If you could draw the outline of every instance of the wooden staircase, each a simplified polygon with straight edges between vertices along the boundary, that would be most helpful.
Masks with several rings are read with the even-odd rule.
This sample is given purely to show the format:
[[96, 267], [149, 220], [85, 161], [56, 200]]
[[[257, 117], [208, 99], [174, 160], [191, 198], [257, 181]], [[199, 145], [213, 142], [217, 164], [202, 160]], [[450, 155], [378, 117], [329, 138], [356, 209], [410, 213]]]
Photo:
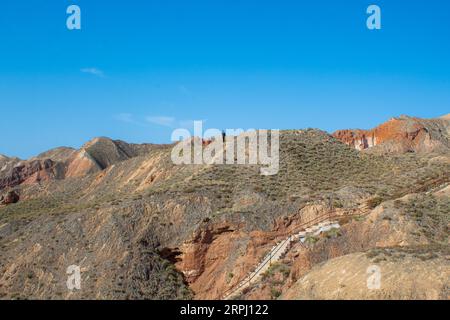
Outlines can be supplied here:
[[337, 215], [332, 211], [317, 217], [308, 222], [302, 224], [297, 227], [282, 241], [273, 246], [270, 251], [253, 270], [235, 286], [227, 290], [222, 297], [223, 300], [229, 300], [241, 294], [244, 290], [260, 280], [261, 276], [275, 263], [282, 259], [295, 242], [304, 243], [307, 237], [318, 235], [336, 228], [340, 228], [339, 219], [350, 217], [356, 217], [365, 215], [371, 210], [365, 205], [363, 206], [352, 210], [350, 214], [342, 215]]

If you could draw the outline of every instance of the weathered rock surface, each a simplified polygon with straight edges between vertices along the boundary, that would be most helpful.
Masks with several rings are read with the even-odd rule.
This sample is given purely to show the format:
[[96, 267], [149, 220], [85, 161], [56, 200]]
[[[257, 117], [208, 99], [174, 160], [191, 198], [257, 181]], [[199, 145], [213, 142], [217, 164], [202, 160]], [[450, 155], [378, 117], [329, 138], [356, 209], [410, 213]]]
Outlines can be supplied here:
[[450, 122], [446, 116], [436, 119], [423, 119], [404, 116], [394, 118], [372, 130], [363, 130], [359, 129], [353, 130], [340, 130], [333, 133], [333, 136], [350, 146], [358, 150], [370, 149], [376, 147], [375, 150], [379, 152], [385, 153], [424, 152], [442, 151], [447, 152], [450, 148]]
[[53, 179], [61, 179], [77, 177], [81, 177], [101, 171], [114, 164], [145, 154], [156, 147], [149, 144], [136, 145], [114, 140], [107, 138], [96, 138], [84, 145], [80, 150], [64, 147], [52, 149], [28, 160], [20, 160], [16, 158], [8, 158], [4, 156], [0, 157], [0, 190], [10, 187], [14, 187], [24, 183], [30, 184]]
[[64, 170], [62, 165], [49, 159], [43, 160], [21, 161], [11, 166], [7, 167], [1, 172], [0, 179], [0, 190], [10, 187], [15, 187], [23, 183], [28, 184], [34, 183], [46, 180], [61, 178], [64, 176]]

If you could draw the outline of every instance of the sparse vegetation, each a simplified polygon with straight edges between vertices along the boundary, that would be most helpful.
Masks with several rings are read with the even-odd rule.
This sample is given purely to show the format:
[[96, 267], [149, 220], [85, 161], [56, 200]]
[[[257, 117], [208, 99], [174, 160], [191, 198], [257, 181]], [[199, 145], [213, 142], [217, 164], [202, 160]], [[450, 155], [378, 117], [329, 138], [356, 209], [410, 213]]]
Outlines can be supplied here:
[[438, 243], [448, 243], [449, 239], [448, 227], [450, 224], [450, 199], [445, 197], [437, 198], [430, 194], [422, 194], [413, 197], [407, 203], [402, 203], [404, 212], [415, 220], [420, 227], [421, 231], [431, 242]]
[[377, 248], [369, 250], [366, 254], [367, 258], [371, 259], [373, 263], [379, 263], [383, 261], [398, 261], [403, 259], [407, 256], [413, 257], [420, 260], [425, 261], [433, 259], [440, 257], [447, 257], [450, 253], [450, 249], [447, 245], [433, 244], [428, 245], [416, 246], [399, 247], [385, 248]]
[[[373, 198], [367, 204], [372, 209], [384, 202], [417, 191], [419, 195], [407, 201], [394, 201], [394, 207], [419, 224], [418, 237], [423, 234], [435, 244], [447, 244], [450, 206], [448, 199], [433, 197], [424, 193], [449, 179], [448, 164], [437, 162], [430, 165], [428, 155], [407, 154], [382, 156], [353, 150], [324, 132], [313, 129], [286, 131], [281, 134], [280, 173], [274, 176], [262, 176], [257, 165], [175, 166], [170, 162], [170, 148], [157, 149], [151, 156], [135, 157], [97, 174], [45, 183], [40, 189], [35, 185], [22, 186], [23, 198], [19, 203], [0, 207], [0, 226], [6, 225], [0, 233], [0, 271], [4, 270], [16, 257], [27, 256], [35, 244], [44, 245], [31, 270], [31, 264], [22, 263], [23, 272], [7, 295], [8, 298], [21, 298], [20, 294], [11, 293], [22, 289], [23, 282], [35, 283], [44, 271], [55, 274], [61, 270], [49, 270], [68, 249], [81, 260], [85, 257], [97, 273], [89, 275], [95, 280], [95, 287], [89, 288], [93, 295], [99, 293], [103, 298], [140, 299], [183, 299], [193, 297], [182, 275], [175, 267], [177, 256], [167, 260], [158, 254], [158, 247], [178, 247], [195, 236], [202, 237], [205, 246], [218, 235], [202, 229], [225, 221], [242, 227], [243, 236], [236, 241], [234, 254], [241, 257], [246, 254], [251, 231], [271, 231], [275, 222], [285, 216], [290, 216], [309, 204], [322, 203], [336, 209], [345, 209], [361, 205], [352, 196], [357, 192]], [[292, 269], [288, 262], [272, 265], [264, 276], [267, 292], [275, 300]], [[401, 259], [401, 255], [412, 254], [421, 260], [433, 259], [442, 252], [425, 246], [413, 252], [378, 250], [367, 252], [367, 256], [376, 261]], [[319, 237], [307, 237], [306, 243], [321, 248], [331, 242], [345, 241], [347, 235], [336, 228], [326, 233], [319, 244]], [[122, 278], [101, 279], [100, 270], [116, 271]], [[237, 280], [232, 272], [223, 271], [220, 278], [228, 282]], [[386, 214], [383, 218], [386, 224], [396, 217]], [[365, 216], [347, 219], [362, 222]], [[195, 234], [201, 229], [206, 232], [200, 235]], [[328, 257], [324, 250], [323, 259]], [[49, 293], [42, 292], [41, 298]]]

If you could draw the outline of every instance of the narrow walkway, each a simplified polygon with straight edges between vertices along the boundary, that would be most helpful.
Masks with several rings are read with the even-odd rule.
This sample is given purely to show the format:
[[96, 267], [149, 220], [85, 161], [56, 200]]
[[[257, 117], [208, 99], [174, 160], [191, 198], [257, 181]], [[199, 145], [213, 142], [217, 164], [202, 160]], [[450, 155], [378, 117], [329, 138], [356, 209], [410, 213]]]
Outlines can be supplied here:
[[284, 240], [276, 244], [257, 266], [254, 271], [247, 276], [236, 286], [226, 291], [223, 296], [223, 300], [229, 300], [241, 294], [244, 290], [260, 280], [261, 276], [275, 263], [282, 259], [291, 248], [294, 242], [300, 242], [304, 243], [308, 237], [316, 236], [324, 232], [340, 228], [340, 224], [336, 221], [339, 218], [364, 215], [368, 212], [367, 207], [357, 209], [361, 214], [353, 214], [342, 216], [332, 215], [328, 212], [326, 215], [320, 216], [306, 223], [301, 225], [296, 228], [299, 232], [294, 231], [291, 235]]

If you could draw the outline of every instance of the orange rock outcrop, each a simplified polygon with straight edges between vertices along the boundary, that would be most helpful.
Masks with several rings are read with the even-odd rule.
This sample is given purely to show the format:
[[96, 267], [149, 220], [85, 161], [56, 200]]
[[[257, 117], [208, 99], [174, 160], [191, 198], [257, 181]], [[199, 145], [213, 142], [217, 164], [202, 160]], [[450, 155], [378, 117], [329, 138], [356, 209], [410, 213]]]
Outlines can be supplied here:
[[449, 146], [448, 134], [449, 126], [449, 121], [444, 118], [428, 120], [404, 116], [397, 118], [393, 118], [377, 127], [370, 130], [363, 130], [359, 129], [351, 130], [339, 130], [332, 134], [333, 136], [344, 143], [358, 150], [363, 150], [378, 146], [381, 151], [390, 152], [429, 152], [440, 148]]

